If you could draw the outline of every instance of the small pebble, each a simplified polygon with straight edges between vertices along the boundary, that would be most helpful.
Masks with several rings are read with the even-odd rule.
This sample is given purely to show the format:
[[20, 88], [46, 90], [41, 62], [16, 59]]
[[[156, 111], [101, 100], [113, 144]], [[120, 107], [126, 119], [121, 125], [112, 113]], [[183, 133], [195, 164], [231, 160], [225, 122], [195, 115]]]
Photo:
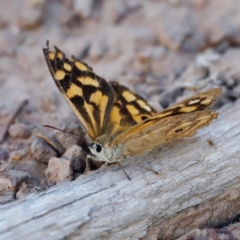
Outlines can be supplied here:
[[24, 156], [26, 156], [28, 152], [28, 148], [23, 149], [17, 150], [11, 153], [11, 157], [10, 157], [12, 161], [17, 161], [21, 160]]
[[36, 187], [32, 187], [28, 186], [29, 185], [25, 182], [23, 182], [16, 194], [16, 199], [21, 199], [25, 197], [30, 193], [37, 192], [41, 190], [40, 188], [35, 186]]
[[9, 170], [5, 172], [0, 172], [0, 204], [2, 204], [8, 202], [9, 202], [15, 199], [15, 195], [19, 185], [25, 180], [26, 180], [31, 176], [26, 172], [18, 170]]
[[25, 124], [21, 123], [14, 123], [16, 124], [12, 124], [9, 128], [8, 133], [12, 138], [17, 139], [15, 138], [25, 139], [29, 138], [31, 136], [31, 132], [30, 130]]
[[9, 154], [6, 150], [0, 149], [0, 160], [7, 160], [9, 156]]
[[82, 148], [76, 145], [74, 145], [68, 149], [67, 150], [62, 157], [67, 159], [71, 162], [71, 166], [74, 171], [81, 172], [82, 167], [86, 166], [85, 165], [85, 154], [82, 150]]
[[43, 8], [44, 4], [35, 4], [32, 2], [28, 0], [25, 0], [22, 5], [21, 11], [19, 11], [18, 21], [18, 25], [20, 28], [21, 29], [33, 29], [39, 26], [43, 19]]
[[76, 14], [83, 18], [86, 18], [90, 16], [91, 15], [94, 2], [94, 0], [82, 1], [77, 0], [73, 0], [73, 4]]
[[166, 108], [173, 104], [175, 102], [177, 98], [183, 95], [184, 89], [183, 87], [177, 87], [179, 88], [175, 88], [173, 91], [165, 93], [164, 95], [160, 101], [161, 106], [165, 109]]
[[2, 172], [6, 171], [7, 167], [7, 162], [6, 162], [2, 160], [0, 160], [0, 172]]
[[45, 174], [48, 181], [50, 183], [56, 184], [56, 183], [64, 181], [71, 180], [73, 175], [71, 167], [71, 163], [69, 160], [62, 158], [58, 158], [54, 157], [49, 160], [49, 161], [47, 169], [45, 170]]
[[101, 58], [106, 55], [109, 49], [109, 47], [108, 43], [106, 39], [102, 39], [98, 41], [94, 41], [91, 46], [89, 53], [89, 57], [94, 60], [97, 60]]
[[167, 53], [165, 48], [159, 46], [159, 47], [150, 46], [141, 51], [137, 56], [138, 60], [141, 62], [147, 62], [153, 60], [159, 60], [159, 61], [163, 60]]
[[53, 157], [57, 156], [57, 154], [46, 142], [39, 138], [33, 138], [30, 149], [31, 153], [32, 156], [35, 160], [40, 161], [44, 163], [48, 163], [49, 159]]

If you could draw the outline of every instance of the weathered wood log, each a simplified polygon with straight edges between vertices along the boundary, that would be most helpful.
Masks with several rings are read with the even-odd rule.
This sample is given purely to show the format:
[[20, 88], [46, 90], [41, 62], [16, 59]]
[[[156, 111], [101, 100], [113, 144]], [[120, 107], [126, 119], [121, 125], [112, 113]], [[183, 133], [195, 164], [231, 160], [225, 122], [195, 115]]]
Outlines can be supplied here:
[[194, 228], [218, 225], [227, 221], [236, 214], [240, 206], [240, 150], [239, 146], [240, 140], [240, 101], [221, 109], [219, 119], [207, 127], [199, 131], [197, 135], [189, 139], [175, 141], [137, 160], [143, 164], [159, 172], [160, 176], [145, 170], [136, 165], [134, 160], [125, 161], [123, 166], [132, 179], [130, 182], [116, 164], [105, 167], [81, 177], [74, 181], [61, 184], [39, 194], [33, 194], [21, 200], [0, 206], [0, 239], [140, 239], [170, 239], [178, 237]]

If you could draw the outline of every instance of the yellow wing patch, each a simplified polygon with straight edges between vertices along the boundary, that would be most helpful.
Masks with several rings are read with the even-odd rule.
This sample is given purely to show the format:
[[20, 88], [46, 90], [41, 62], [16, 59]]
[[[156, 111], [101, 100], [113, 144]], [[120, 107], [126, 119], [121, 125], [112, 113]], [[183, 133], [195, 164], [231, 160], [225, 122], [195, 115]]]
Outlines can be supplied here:
[[85, 72], [89, 71], [89, 69], [86, 65], [79, 61], [76, 61], [75, 64], [75, 66], [80, 70], [78, 71]]
[[63, 66], [66, 71], [70, 72], [72, 69], [71, 65], [67, 63], [63, 63], [65, 64]]
[[136, 96], [132, 93], [129, 91], [124, 91], [122, 94], [122, 95], [128, 103], [129, 102], [136, 100]]
[[90, 85], [95, 87], [99, 87], [99, 82], [94, 79], [91, 77], [78, 77], [77, 79], [81, 84], [86, 85]]
[[79, 87], [75, 84], [71, 84], [69, 88], [67, 89], [66, 93], [67, 95], [70, 99], [76, 96], [78, 96], [82, 97], [83, 95], [82, 88]]
[[64, 71], [60, 70], [59, 70], [57, 71], [56, 71], [55, 75], [55, 79], [59, 81], [64, 79], [66, 74]]

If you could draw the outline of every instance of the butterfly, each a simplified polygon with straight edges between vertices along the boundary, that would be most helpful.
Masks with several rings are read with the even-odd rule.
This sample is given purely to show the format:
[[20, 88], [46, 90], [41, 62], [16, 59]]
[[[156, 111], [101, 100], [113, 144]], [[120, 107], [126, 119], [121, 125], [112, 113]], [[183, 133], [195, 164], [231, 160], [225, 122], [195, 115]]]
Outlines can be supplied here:
[[147, 102], [144, 98], [134, 93], [126, 87], [116, 82], [109, 82], [94, 73], [92, 68], [85, 63], [72, 56], [69, 60], [60, 49], [55, 46], [55, 51], [49, 51], [49, 41], [43, 49], [43, 52], [50, 72], [58, 88], [81, 122], [93, 142], [89, 147], [91, 153], [95, 156], [96, 160], [103, 161], [108, 163], [117, 162], [131, 156], [138, 155], [149, 152], [160, 145], [168, 143], [175, 139], [190, 137], [194, 135], [198, 129], [208, 125], [219, 115], [215, 110], [207, 110], [210, 106], [214, 104], [222, 92], [222, 88], [214, 88], [196, 95], [182, 102], [169, 107], [158, 114]]

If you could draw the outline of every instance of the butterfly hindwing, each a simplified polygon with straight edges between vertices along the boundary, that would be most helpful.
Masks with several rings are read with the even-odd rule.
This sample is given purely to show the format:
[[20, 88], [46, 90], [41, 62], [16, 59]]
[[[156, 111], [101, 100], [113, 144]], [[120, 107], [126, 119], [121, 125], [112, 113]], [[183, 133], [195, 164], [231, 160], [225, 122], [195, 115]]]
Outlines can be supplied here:
[[152, 150], [158, 146], [165, 144], [175, 139], [190, 137], [194, 135], [198, 129], [199, 129], [210, 124], [212, 120], [216, 119], [218, 115], [217, 111], [211, 110], [207, 110], [201, 111], [192, 112], [176, 116], [170, 116], [166, 118], [159, 118], [155, 117], [147, 120], [143, 123], [131, 128], [121, 140], [119, 144], [121, 151], [122, 156], [126, 157], [130, 155], [138, 155]]
[[74, 57], [67, 59], [62, 51], [55, 47], [55, 52], [49, 51], [48, 44], [47, 47], [43, 49], [44, 55], [50, 71], [55, 82], [62, 94], [82, 123], [91, 138], [94, 140], [100, 135], [105, 132], [108, 125], [109, 116], [114, 102], [114, 91], [104, 79], [96, 75], [88, 65], [78, 60]]
[[167, 143], [174, 139], [188, 137], [194, 135], [197, 130], [203, 127], [208, 125], [212, 120], [217, 118], [217, 111], [204, 110], [214, 104], [217, 99], [222, 92], [222, 88], [215, 88], [196, 95], [161, 112], [130, 128], [115, 138], [110, 144], [110, 146], [121, 145], [122, 142], [124, 142], [124, 148], [123, 152], [129, 152], [129, 147], [135, 145], [140, 148], [136, 151], [145, 152], [159, 145]]
[[200, 93], [181, 102], [171, 106], [167, 108], [158, 114], [159, 117], [166, 117], [170, 116], [183, 114], [187, 113], [206, 109], [213, 105], [219, 97], [223, 89], [219, 88], [214, 88], [201, 93]]
[[156, 114], [155, 110], [140, 96], [134, 93], [126, 87], [116, 82], [109, 82], [109, 85], [113, 88], [115, 98], [112, 110], [111, 110], [109, 122], [110, 122], [109, 127], [105, 135], [98, 138], [98, 141], [102, 143], [109, 140], [108, 137], [113, 138], [121, 132], [124, 131], [130, 127], [135, 125], [152, 116]]
[[116, 82], [109, 82], [110, 86], [113, 88], [115, 95], [115, 99], [114, 106], [118, 107], [121, 118], [122, 125], [126, 125], [129, 126], [134, 125], [141, 122], [146, 119], [156, 114], [156, 111], [146, 102], [147, 101], [137, 94], [134, 93], [126, 87]]

